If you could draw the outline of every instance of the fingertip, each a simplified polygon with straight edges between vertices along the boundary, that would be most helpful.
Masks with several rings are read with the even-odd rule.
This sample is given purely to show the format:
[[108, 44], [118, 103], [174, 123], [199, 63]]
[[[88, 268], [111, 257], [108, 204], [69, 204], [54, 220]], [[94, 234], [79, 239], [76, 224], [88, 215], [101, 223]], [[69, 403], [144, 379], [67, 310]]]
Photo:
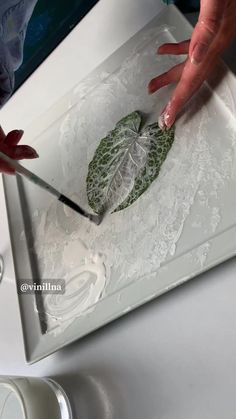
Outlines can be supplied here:
[[175, 113], [173, 111], [171, 103], [169, 103], [163, 110], [160, 115], [158, 119], [158, 122], [159, 126], [162, 130], [169, 129], [174, 125], [176, 117]]
[[24, 130], [16, 130], [18, 131], [18, 135], [19, 135], [21, 139], [24, 134]]
[[28, 159], [35, 159], [39, 158], [39, 154], [36, 152], [37, 151], [33, 149], [29, 151], [27, 156], [25, 157]]
[[162, 113], [160, 116], [159, 114], [158, 123], [159, 127], [161, 130], [165, 130], [166, 126], [165, 128], [165, 124], [164, 119]]
[[163, 55], [163, 45], [159, 46], [157, 50], [157, 54], [161, 55], [162, 53]]
[[172, 80], [172, 79], [170, 76], [171, 73], [169, 72], [165, 73], [164, 73], [156, 77], [151, 80], [148, 86], [149, 93], [154, 93], [160, 89], [161, 88], [169, 84]]
[[155, 93], [156, 89], [157, 90], [156, 86], [155, 79], [153, 79], [149, 82], [148, 87], [148, 93], [151, 94]]
[[8, 135], [11, 135], [9, 134], [14, 135], [19, 135], [20, 136], [21, 134], [21, 137], [24, 133], [24, 131], [20, 129], [20, 130], [17, 129], [15, 130], [10, 131]]
[[22, 130], [14, 130], [10, 132], [6, 135], [5, 142], [8, 146], [13, 146], [17, 145], [20, 141], [24, 133], [24, 131]]
[[17, 160], [30, 159], [35, 159], [39, 157], [39, 156], [35, 149], [27, 145], [20, 145], [13, 147], [9, 148], [14, 157], [13, 158]]

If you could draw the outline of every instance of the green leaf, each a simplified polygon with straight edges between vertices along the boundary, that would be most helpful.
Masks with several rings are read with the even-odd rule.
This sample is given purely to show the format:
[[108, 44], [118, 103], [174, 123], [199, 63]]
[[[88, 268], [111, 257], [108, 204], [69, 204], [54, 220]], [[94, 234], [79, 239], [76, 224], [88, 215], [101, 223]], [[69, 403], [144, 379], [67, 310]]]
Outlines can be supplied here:
[[146, 190], [158, 175], [162, 164], [164, 162], [174, 140], [174, 128], [167, 131], [162, 131], [156, 123], [149, 125], [141, 130], [142, 119], [140, 113], [136, 111], [130, 114], [118, 122], [113, 130], [101, 141], [89, 166], [87, 181], [87, 193], [89, 205], [95, 212], [100, 214], [107, 210], [111, 211], [118, 211], [124, 209], [129, 206], [139, 198], [142, 193]]

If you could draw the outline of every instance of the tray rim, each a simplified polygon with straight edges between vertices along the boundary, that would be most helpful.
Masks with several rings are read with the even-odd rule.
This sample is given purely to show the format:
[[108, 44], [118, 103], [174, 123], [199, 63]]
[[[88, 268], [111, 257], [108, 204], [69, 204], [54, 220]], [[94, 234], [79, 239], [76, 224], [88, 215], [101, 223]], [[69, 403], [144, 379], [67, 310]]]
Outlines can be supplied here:
[[[58, 340], [57, 344], [52, 345], [46, 350], [45, 340], [49, 335], [41, 335], [38, 315], [32, 319], [34, 330], [34, 344], [29, 344], [29, 334], [32, 338], [32, 328], [30, 330], [27, 318], [27, 313], [26, 306], [31, 312], [35, 302], [33, 296], [18, 294], [25, 352], [27, 363], [32, 364], [75, 341], [120, 317], [132, 310], [178, 286], [186, 282], [194, 277], [235, 256], [236, 254], [236, 224], [226, 230], [203, 242], [202, 244], [212, 242], [212, 248], [205, 266], [200, 267], [190, 274], [180, 269], [180, 265], [185, 265], [182, 262], [193, 249], [178, 257], [168, 262], [168, 266], [174, 264], [174, 269], [176, 272], [180, 271], [178, 278], [174, 283], [168, 277], [168, 273], [164, 265], [157, 271], [145, 276], [145, 281], [141, 278], [99, 301], [93, 312], [97, 314], [93, 316], [88, 313], [86, 317], [86, 331], [81, 332], [72, 339], [63, 339], [63, 333]], [[17, 284], [19, 287], [19, 268], [17, 264], [15, 255], [18, 250], [10, 219], [19, 216], [17, 209], [11, 201], [11, 196], [15, 194], [20, 202], [19, 189], [16, 181], [8, 176], [3, 176], [4, 193], [5, 193], [9, 227], [16, 279]], [[162, 14], [174, 15], [176, 17], [192, 30], [192, 27], [174, 5], [172, 5], [162, 11], [156, 17], [116, 51], [105, 61], [109, 66], [112, 61], [119, 51], [123, 50], [125, 46], [132, 43], [139, 32], [153, 27], [156, 21], [159, 20]], [[50, 121], [50, 116], [54, 109], [60, 107], [61, 112], [67, 111], [68, 106], [71, 101], [71, 92], [75, 91], [72, 89], [47, 112], [44, 113], [40, 119], [48, 126], [47, 121]], [[32, 273], [28, 260], [24, 267], [25, 271], [23, 277], [28, 277]], [[104, 315], [101, 311], [108, 312], [103, 308], [110, 305], [114, 307], [113, 312], [110, 316]], [[79, 328], [84, 322], [83, 316], [76, 320], [73, 324], [74, 329]], [[103, 68], [104, 62], [89, 75], [88, 77], [97, 77], [99, 69]], [[20, 211], [20, 225], [24, 231], [24, 224], [22, 211]], [[34, 123], [32, 123], [27, 131], [29, 138]], [[222, 239], [226, 245], [223, 253], [221, 244]], [[117, 304], [117, 295], [122, 295], [119, 304]], [[159, 285], [156, 281], [157, 274], [160, 278]], [[235, 78], [228, 69], [229, 77]], [[222, 67], [226, 70], [226, 65]], [[27, 247], [24, 251], [28, 252]], [[212, 254], [214, 248], [214, 257]], [[22, 241], [21, 245], [24, 246]]]

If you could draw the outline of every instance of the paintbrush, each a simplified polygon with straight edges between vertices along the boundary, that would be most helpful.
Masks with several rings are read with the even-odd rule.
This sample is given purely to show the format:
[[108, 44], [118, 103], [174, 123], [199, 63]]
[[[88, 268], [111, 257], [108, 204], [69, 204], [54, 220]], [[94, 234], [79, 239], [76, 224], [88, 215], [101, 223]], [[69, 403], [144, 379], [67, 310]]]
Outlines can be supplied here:
[[16, 161], [11, 158], [2, 152], [0, 150], [0, 158], [8, 164], [12, 168], [16, 171], [16, 173], [26, 178], [33, 183], [37, 185], [55, 197], [61, 202], [65, 205], [97, 225], [101, 223], [104, 217], [104, 215], [91, 214], [82, 208], [77, 204], [54, 188], [54, 187], [46, 182], [38, 176], [29, 170], [24, 167]]

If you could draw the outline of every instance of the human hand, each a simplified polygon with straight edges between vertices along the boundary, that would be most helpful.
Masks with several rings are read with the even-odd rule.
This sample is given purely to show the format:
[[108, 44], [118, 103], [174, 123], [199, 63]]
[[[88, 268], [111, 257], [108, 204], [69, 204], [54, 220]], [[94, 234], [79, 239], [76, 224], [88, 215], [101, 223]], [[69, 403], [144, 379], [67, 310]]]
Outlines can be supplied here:
[[236, 0], [201, 0], [201, 7], [198, 22], [193, 32], [191, 40], [181, 42], [174, 44], [163, 44], [158, 50], [158, 54], [171, 54], [175, 55], [188, 54], [188, 58], [182, 63], [175, 66], [165, 73], [151, 80], [148, 87], [150, 93], [154, 93], [162, 87], [174, 82], [178, 83], [169, 102], [162, 112], [159, 121], [160, 127], [164, 129], [170, 128], [174, 123], [178, 115], [188, 101], [201, 86], [214, 70], [215, 65], [220, 55], [230, 44], [236, 36]]
[[[32, 147], [25, 145], [18, 145], [18, 144], [22, 137], [24, 132], [21, 130], [12, 130], [9, 134], [5, 134], [0, 126], [0, 151], [1, 151], [10, 157], [15, 160], [29, 159], [33, 159], [38, 157], [37, 153]], [[11, 174], [15, 174], [15, 170], [2, 160], [0, 158], [0, 172]]]

